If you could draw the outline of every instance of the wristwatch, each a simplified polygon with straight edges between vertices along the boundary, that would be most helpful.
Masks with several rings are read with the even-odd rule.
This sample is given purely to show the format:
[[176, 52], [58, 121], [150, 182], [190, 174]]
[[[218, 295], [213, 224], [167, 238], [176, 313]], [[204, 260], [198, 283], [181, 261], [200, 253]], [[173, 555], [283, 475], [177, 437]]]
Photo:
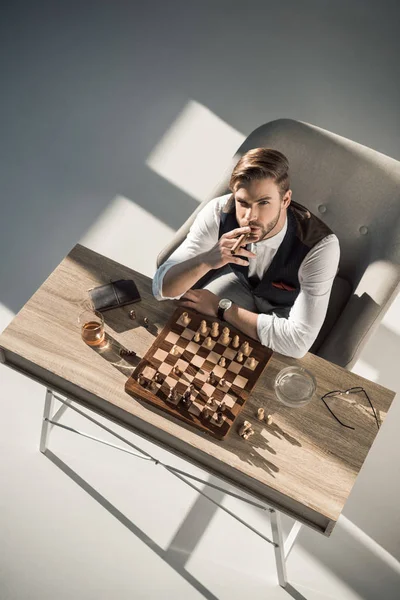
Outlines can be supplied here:
[[225, 311], [229, 309], [232, 305], [233, 304], [231, 300], [224, 298], [219, 301], [217, 315], [220, 320], [224, 321], [224, 315]]

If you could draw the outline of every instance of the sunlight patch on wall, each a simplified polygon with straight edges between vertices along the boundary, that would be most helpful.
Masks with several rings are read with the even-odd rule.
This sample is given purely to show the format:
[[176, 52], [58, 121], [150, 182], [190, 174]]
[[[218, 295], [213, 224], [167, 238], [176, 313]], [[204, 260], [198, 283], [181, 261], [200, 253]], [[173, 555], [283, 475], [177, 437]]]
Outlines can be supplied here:
[[379, 377], [379, 370], [375, 368], [363, 360], [359, 358], [354, 365], [351, 370], [352, 372], [373, 382], [377, 382]]
[[171, 240], [174, 230], [132, 201], [122, 196], [117, 196], [82, 238], [79, 242], [91, 249], [144, 274], [152, 277], [156, 269], [156, 259], [158, 254]]
[[232, 157], [246, 137], [202, 105], [192, 100], [185, 107], [181, 113], [153, 150], [145, 163], [158, 174], [200, 202], [213, 195], [213, 191], [218, 185], [227, 169], [232, 169]]

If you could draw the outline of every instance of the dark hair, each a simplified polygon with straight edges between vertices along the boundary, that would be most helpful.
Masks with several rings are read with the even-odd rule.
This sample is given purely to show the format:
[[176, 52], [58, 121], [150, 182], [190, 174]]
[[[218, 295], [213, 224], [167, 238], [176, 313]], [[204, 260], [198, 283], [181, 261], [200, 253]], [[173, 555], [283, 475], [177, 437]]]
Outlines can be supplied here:
[[266, 178], [272, 178], [278, 186], [282, 198], [290, 187], [289, 172], [288, 174], [289, 166], [288, 159], [280, 152], [276, 150], [268, 148], [256, 148], [250, 150], [242, 156], [233, 170], [229, 184], [229, 188], [233, 193], [238, 183], [242, 185], [254, 180], [258, 180]]

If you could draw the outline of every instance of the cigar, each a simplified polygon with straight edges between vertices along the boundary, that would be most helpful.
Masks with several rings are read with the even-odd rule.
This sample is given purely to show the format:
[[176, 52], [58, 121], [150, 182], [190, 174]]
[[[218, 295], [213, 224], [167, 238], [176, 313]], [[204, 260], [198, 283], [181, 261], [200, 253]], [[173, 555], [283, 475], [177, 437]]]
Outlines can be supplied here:
[[231, 250], [231, 254], [234, 255], [240, 246], [245, 245], [246, 245], [246, 241], [249, 236], [250, 238], [251, 232], [249, 232], [241, 235], [237, 240]]

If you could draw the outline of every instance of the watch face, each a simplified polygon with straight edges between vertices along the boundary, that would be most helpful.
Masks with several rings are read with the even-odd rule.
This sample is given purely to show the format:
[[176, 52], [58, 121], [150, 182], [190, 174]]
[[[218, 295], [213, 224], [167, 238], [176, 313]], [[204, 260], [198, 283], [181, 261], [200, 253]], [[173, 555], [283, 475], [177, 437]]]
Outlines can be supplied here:
[[220, 300], [219, 305], [222, 309], [227, 310], [232, 305], [232, 301], [228, 299], [221, 299], [221, 302]]

